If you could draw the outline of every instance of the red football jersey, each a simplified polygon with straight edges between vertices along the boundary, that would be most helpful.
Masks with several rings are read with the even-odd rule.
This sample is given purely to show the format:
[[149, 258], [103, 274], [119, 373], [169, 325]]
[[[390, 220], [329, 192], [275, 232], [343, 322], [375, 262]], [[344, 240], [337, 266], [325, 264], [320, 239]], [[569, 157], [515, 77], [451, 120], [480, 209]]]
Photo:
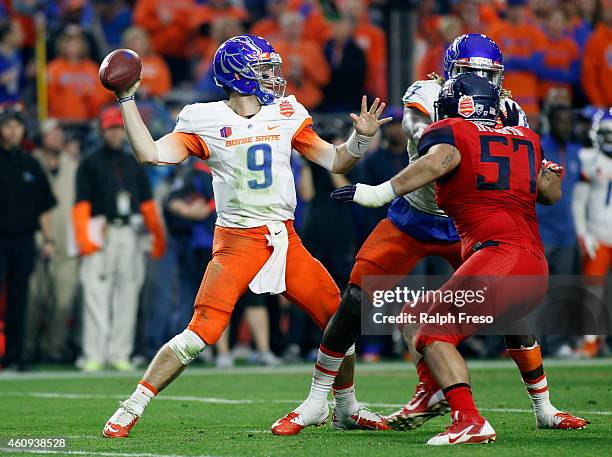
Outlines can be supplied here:
[[544, 254], [538, 229], [535, 205], [537, 194], [537, 177], [541, 167], [542, 153], [538, 134], [525, 127], [491, 128], [459, 118], [452, 118], [433, 123], [424, 132], [418, 146], [419, 155], [423, 155], [435, 144], [445, 143], [454, 145], [461, 154], [460, 166], [435, 182], [437, 204], [453, 219], [462, 242], [462, 254], [464, 259], [470, 256], [476, 244], [491, 241], [498, 241], [527, 248], [539, 254]]

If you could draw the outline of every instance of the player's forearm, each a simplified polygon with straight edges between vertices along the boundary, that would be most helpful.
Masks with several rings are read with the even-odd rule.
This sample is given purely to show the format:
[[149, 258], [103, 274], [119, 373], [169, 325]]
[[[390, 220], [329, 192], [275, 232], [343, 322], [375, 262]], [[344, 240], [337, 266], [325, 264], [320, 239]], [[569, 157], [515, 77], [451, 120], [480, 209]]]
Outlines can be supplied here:
[[335, 148], [335, 155], [333, 165], [330, 171], [334, 173], [343, 174], [351, 170], [352, 168], [367, 151], [373, 136], [361, 135], [354, 131], [346, 142]]
[[400, 196], [405, 195], [425, 185], [446, 174], [459, 165], [460, 160], [460, 156], [458, 151], [455, 147], [448, 144], [439, 144], [432, 147], [428, 153], [414, 162], [394, 176], [390, 181], [396, 195]]
[[424, 162], [416, 161], [400, 172], [390, 180], [392, 186], [396, 195], [401, 196], [405, 195], [435, 180], [439, 176], [436, 172], [434, 167], [428, 161]]
[[335, 155], [333, 165], [330, 171], [337, 174], [344, 174], [351, 170], [355, 165], [359, 161], [360, 157], [355, 157], [348, 152], [347, 147], [347, 143], [345, 143], [335, 148]]
[[144, 123], [138, 110], [135, 101], [131, 100], [120, 104], [121, 110], [123, 116], [124, 124], [128, 140], [132, 148], [134, 156], [139, 163], [144, 164], [152, 164], [157, 165], [159, 162], [159, 155], [154, 141], [148, 129]]

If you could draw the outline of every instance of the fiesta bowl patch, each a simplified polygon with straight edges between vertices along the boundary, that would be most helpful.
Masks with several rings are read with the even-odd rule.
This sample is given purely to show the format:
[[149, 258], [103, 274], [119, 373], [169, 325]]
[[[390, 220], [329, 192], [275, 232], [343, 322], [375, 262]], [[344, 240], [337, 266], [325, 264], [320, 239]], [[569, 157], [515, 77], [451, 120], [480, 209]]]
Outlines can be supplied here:
[[471, 117], [475, 112], [475, 105], [472, 96], [464, 95], [459, 99], [458, 108], [458, 113], [462, 116], [466, 118]]
[[287, 101], [281, 101], [279, 109], [280, 109], [280, 113], [285, 116], [288, 117], [292, 116], [295, 112], [295, 110], [291, 103]]

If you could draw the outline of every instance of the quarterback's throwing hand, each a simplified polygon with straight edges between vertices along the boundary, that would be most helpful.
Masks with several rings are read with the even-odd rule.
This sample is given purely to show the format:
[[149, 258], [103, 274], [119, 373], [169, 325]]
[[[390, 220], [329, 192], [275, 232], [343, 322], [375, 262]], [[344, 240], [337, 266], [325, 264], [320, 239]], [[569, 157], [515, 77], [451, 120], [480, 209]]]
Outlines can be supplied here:
[[380, 104], [380, 99], [376, 98], [368, 111], [367, 105], [367, 98], [364, 94], [362, 98], [360, 115], [357, 115], [351, 112], [350, 116], [353, 121], [355, 130], [357, 134], [363, 135], [371, 137], [375, 135], [380, 126], [392, 120], [392, 117], [390, 117], [379, 119], [383, 112], [386, 105], [384, 102]]

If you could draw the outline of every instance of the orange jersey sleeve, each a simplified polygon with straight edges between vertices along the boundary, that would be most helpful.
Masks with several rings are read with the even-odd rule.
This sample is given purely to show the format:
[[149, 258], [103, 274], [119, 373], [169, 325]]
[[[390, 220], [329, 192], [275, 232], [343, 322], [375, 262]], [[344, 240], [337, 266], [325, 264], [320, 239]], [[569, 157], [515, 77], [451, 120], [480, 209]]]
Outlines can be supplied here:
[[332, 145], [319, 137], [312, 127], [312, 119], [308, 117], [296, 132], [292, 140], [292, 147], [309, 160], [320, 165], [329, 170], [333, 165], [335, 150]]
[[175, 164], [180, 162], [187, 156], [195, 156], [203, 160], [207, 159], [210, 155], [208, 146], [205, 142], [199, 135], [193, 133], [173, 132], [166, 135], [159, 140], [160, 152], [159, 163], [166, 164]]

